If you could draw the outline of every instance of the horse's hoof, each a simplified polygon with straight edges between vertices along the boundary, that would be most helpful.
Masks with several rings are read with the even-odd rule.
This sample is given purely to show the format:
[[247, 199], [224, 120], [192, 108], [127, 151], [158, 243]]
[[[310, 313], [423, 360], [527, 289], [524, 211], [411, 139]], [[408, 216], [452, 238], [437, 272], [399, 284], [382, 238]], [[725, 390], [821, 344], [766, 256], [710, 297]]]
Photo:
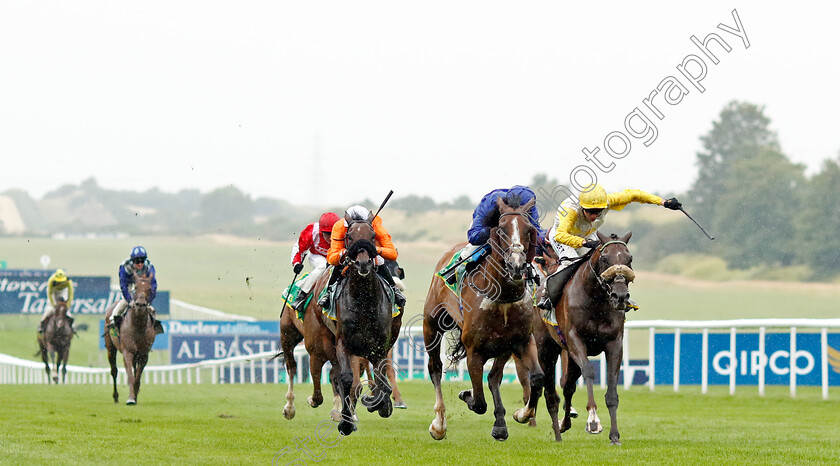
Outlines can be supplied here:
[[398, 401], [393, 404], [393, 407], [396, 409], [407, 409], [407, 406], [405, 402], [403, 401]]
[[311, 396], [307, 397], [307, 402], [311, 408], [316, 408], [322, 404], [323, 400], [320, 401], [316, 400]]
[[570, 420], [566, 420], [564, 419], [560, 424], [559, 431], [560, 433], [564, 433], [570, 429], [572, 424]]
[[136, 405], [137, 403], [138, 402], [134, 399], [129, 399], [126, 401], [126, 405]]
[[342, 420], [337, 427], [339, 431], [342, 435], [347, 436], [351, 434], [352, 432], [356, 430], [355, 425], [352, 423]]
[[389, 401], [391, 400], [386, 400], [378, 410], [378, 414], [383, 418], [387, 418], [390, 417], [393, 411], [393, 407], [391, 402]]
[[341, 415], [339, 411], [333, 410], [330, 414], [331, 419], [335, 422], [340, 422], [342, 419]]
[[494, 426], [492, 430], [491, 434], [494, 439], [498, 441], [505, 441], [508, 437], [508, 430], [506, 426]]
[[463, 402], [468, 402], [467, 400], [468, 398], [472, 398], [472, 389], [468, 389], [470, 390], [464, 390], [460, 392], [458, 396], [460, 400], [465, 401]]
[[446, 434], [446, 427], [445, 423], [441, 426], [436, 426], [436, 418], [430, 425], [429, 432], [433, 439], [437, 440], [441, 440], [445, 438]]
[[295, 416], [296, 412], [294, 406], [286, 406], [283, 411], [283, 413], [284, 417], [288, 420], [292, 420]]
[[586, 425], [586, 432], [590, 433], [591, 434], [598, 434], [602, 432], [603, 428], [601, 424], [593, 421], [594, 422], [588, 422]]
[[533, 414], [529, 415], [529, 411], [527, 407], [518, 409], [514, 412], [513, 417], [515, 421], [521, 424], [527, 423], [534, 418]]
[[576, 418], [578, 417], [578, 413], [574, 407], [571, 407], [569, 416], [572, 418]]

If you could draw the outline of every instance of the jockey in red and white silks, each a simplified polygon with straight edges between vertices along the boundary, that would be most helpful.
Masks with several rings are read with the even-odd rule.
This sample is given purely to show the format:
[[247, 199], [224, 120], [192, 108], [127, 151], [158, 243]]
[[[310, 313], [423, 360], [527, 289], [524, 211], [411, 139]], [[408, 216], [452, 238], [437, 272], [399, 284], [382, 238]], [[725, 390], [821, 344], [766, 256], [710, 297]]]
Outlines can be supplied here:
[[306, 226], [300, 234], [298, 240], [292, 248], [291, 259], [295, 274], [299, 274], [303, 268], [302, 259], [304, 254], [308, 254], [309, 262], [313, 269], [307, 277], [301, 281], [299, 295], [291, 307], [298, 309], [304, 303], [315, 284], [325, 271], [328, 265], [326, 257], [331, 243], [331, 234], [333, 226], [340, 218], [334, 213], [328, 212], [320, 216], [319, 220]]

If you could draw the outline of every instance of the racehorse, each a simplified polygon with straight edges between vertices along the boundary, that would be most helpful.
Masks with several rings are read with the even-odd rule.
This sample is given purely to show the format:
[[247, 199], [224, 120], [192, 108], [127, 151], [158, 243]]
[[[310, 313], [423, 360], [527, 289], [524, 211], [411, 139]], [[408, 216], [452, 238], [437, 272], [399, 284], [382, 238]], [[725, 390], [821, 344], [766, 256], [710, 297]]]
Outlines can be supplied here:
[[[69, 357], [69, 352], [74, 332], [67, 316], [67, 304], [63, 298], [58, 298], [53, 314], [44, 325], [44, 332], [38, 334], [38, 341], [40, 349], [40, 353], [44, 363], [48, 378], [51, 378], [54, 383], [59, 384], [59, 370], [61, 374], [61, 383], [65, 383], [67, 362]], [[53, 373], [50, 369], [50, 358], [53, 363]]]
[[[144, 368], [148, 361], [148, 356], [156, 336], [152, 314], [152, 308], [149, 303], [152, 275], [142, 276], [134, 272], [134, 286], [133, 299], [127, 308], [120, 324], [117, 336], [113, 336], [107, 327], [104, 338], [114, 385], [113, 398], [116, 404], [119, 400], [119, 395], [117, 389], [117, 377], [116, 352], [120, 351], [123, 357], [129, 390], [129, 394], [126, 405], [136, 405]], [[117, 303], [108, 306], [106, 313], [106, 322], [110, 320], [110, 316]]]
[[353, 355], [370, 361], [374, 367], [374, 377], [371, 394], [362, 397], [361, 401], [370, 412], [377, 411], [381, 417], [390, 417], [393, 407], [390, 399], [391, 389], [386, 377], [387, 353], [398, 337], [401, 324], [402, 312], [392, 317], [392, 302], [386, 290], [387, 284], [382, 283], [374, 270], [377, 254], [374, 229], [369, 220], [358, 220], [345, 216], [348, 226], [345, 238], [346, 252], [343, 261], [345, 277], [343, 289], [334, 302], [336, 310], [336, 358], [338, 369], [338, 390], [342, 401], [341, 420], [337, 427], [342, 434], [349, 435], [356, 427], [351, 405], [354, 382], [358, 379], [358, 363], [353, 360]]
[[[297, 364], [294, 354], [294, 347], [302, 341], [309, 355], [310, 374], [313, 382], [313, 394], [306, 399], [308, 403], [312, 408], [320, 406], [323, 402], [323, 395], [321, 389], [321, 373], [323, 365], [328, 361], [336, 361], [335, 350], [335, 336], [327, 327], [323, 320], [328, 318], [322, 314], [321, 308], [317, 303], [318, 297], [328, 281], [329, 274], [323, 274], [315, 284], [312, 291], [312, 298], [306, 306], [303, 323], [297, 318], [295, 310], [288, 306], [283, 311], [280, 321], [280, 338], [281, 348], [287, 374], [287, 379], [289, 387], [286, 394], [286, 402], [283, 412], [285, 418], [291, 420], [295, 417], [294, 395], [294, 378], [297, 372]], [[330, 377], [332, 381], [334, 397], [334, 411], [341, 411], [341, 402], [336, 384], [337, 366], [334, 362]]]
[[571, 401], [576, 388], [576, 382], [582, 373], [586, 384], [588, 398], [586, 431], [593, 434], [599, 433], [603, 430], [593, 395], [594, 369], [587, 358], [604, 352], [607, 364], [607, 389], [605, 400], [611, 418], [610, 435], [611, 444], [620, 445], [616, 414], [618, 405], [617, 383], [623, 356], [623, 339], [625, 314], [629, 297], [629, 284], [636, 277], [631, 267], [632, 257], [627, 246], [632, 232], [619, 239], [615, 234], [608, 237], [599, 232], [598, 237], [602, 243], [585, 258], [564, 287], [561, 297], [555, 308], [558, 325], [556, 331], [547, 326], [552, 339], [540, 348], [540, 359], [547, 376], [552, 380], [558, 354], [562, 351], [569, 356], [563, 360], [564, 373], [561, 379], [565, 405], [565, 413], [562, 425], [558, 422], [559, 397], [552, 382], [546, 386], [545, 394], [547, 407], [551, 418], [556, 441], [561, 441], [561, 433], [571, 428]]
[[[490, 359], [495, 359], [488, 377], [488, 384], [493, 397], [495, 422], [491, 434], [497, 440], [504, 440], [509, 436], [504, 418], [505, 412], [499, 391], [505, 363], [514, 355], [522, 360], [528, 370], [531, 392], [528, 406], [514, 412], [514, 420], [524, 424], [534, 416], [538, 399], [542, 392], [544, 376], [537, 359], [537, 350], [532, 334], [534, 326], [532, 295], [526, 290], [525, 270], [532, 258], [532, 247], [538, 240], [536, 230], [529, 221], [528, 212], [533, 205], [533, 200], [522, 206], [514, 200], [509, 207], [502, 199], [496, 199], [499, 212], [498, 226], [492, 228], [489, 241], [491, 252], [463, 281], [459, 297], [451, 292], [439, 276], [433, 277], [425, 303], [423, 327], [425, 344], [429, 357], [428, 367], [436, 395], [435, 411], [436, 415], [429, 428], [430, 435], [437, 440], [444, 439], [446, 431], [445, 407], [441, 385], [443, 367], [440, 355], [440, 344], [444, 333], [450, 329], [460, 338], [451, 354], [453, 364], [465, 356], [473, 389], [460, 392], [459, 397], [475, 413], [484, 414], [487, 409], [482, 381], [484, 364]], [[448, 250], [436, 265], [440, 271], [467, 243], [461, 243]]]

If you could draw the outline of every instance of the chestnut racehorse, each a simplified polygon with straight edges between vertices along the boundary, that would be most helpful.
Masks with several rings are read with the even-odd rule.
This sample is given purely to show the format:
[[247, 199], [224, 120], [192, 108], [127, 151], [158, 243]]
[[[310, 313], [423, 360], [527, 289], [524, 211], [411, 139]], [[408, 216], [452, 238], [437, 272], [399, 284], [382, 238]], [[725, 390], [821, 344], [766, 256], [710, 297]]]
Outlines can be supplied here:
[[[59, 371], [61, 374], [61, 383], [65, 383], [67, 362], [69, 357], [69, 352], [74, 332], [67, 316], [67, 304], [63, 298], [59, 298], [53, 313], [44, 324], [44, 332], [38, 334], [38, 340], [40, 351], [48, 377], [55, 383], [59, 383]], [[52, 374], [49, 362], [51, 358], [53, 363]]]
[[[538, 399], [542, 393], [544, 373], [539, 366], [534, 338], [533, 300], [525, 285], [526, 268], [533, 258], [538, 232], [531, 224], [528, 213], [533, 205], [533, 200], [522, 206], [514, 200], [509, 207], [500, 197], [496, 202], [499, 210], [498, 226], [491, 228], [489, 243], [492, 251], [477, 267], [465, 277], [458, 297], [450, 291], [439, 275], [434, 276], [425, 302], [423, 326], [425, 346], [429, 356], [428, 369], [436, 392], [435, 417], [428, 430], [435, 440], [443, 439], [447, 431], [444, 400], [441, 385], [443, 366], [440, 356], [440, 344], [445, 331], [453, 330], [459, 338], [452, 355], [453, 363], [465, 356], [473, 389], [460, 392], [459, 396], [474, 413], [483, 414], [487, 411], [483, 385], [483, 366], [490, 359], [495, 359], [488, 377], [488, 384], [493, 397], [495, 422], [491, 434], [497, 440], [505, 440], [508, 436], [504, 409], [499, 391], [505, 365], [512, 355], [521, 359], [529, 373], [531, 396], [527, 407], [516, 411], [514, 418], [517, 422], [526, 423], [534, 416]], [[440, 271], [466, 243], [461, 243], [448, 250], [436, 265]]]

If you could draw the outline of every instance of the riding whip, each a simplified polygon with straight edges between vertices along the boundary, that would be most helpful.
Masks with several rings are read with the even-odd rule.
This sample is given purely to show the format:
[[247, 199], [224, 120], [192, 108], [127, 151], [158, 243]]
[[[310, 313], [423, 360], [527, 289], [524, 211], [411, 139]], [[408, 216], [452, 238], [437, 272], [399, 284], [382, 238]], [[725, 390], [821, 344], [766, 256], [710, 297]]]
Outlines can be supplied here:
[[[289, 292], [286, 293], [286, 297], [284, 298], [284, 302], [282, 307], [281, 308], [281, 313], [285, 311], [285, 308], [287, 304], [289, 293], [290, 291], [291, 293], [291, 287], [295, 282], [299, 273], [295, 273], [293, 279], [288, 288]], [[302, 264], [307, 254], [305, 251], [301, 256], [301, 262]]]
[[709, 239], [714, 241], [715, 237], [710, 235], [697, 221], [692, 218], [690, 214], [687, 212], [681, 207], [678, 209], [683, 212], [693, 223], [695, 223], [707, 237]]
[[390, 190], [388, 194], [380, 206], [379, 209], [374, 216], [374, 218], [378, 216], [378, 215], [384, 207], [394, 192], [393, 190]]

